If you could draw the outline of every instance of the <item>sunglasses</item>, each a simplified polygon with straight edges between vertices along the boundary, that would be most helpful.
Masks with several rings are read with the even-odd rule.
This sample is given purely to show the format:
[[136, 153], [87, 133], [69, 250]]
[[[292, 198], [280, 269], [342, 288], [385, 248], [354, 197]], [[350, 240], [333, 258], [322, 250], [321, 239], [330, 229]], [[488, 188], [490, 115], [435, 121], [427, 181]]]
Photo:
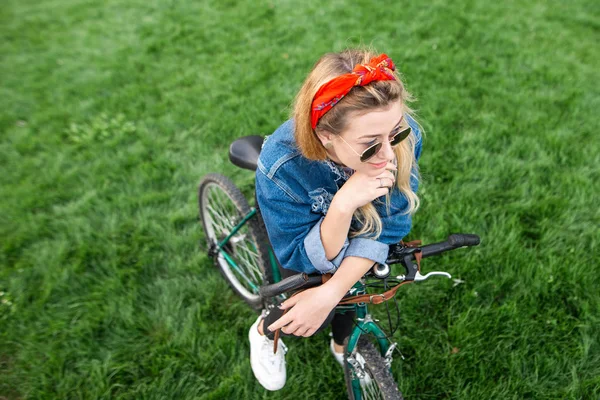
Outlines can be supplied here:
[[[381, 149], [383, 145], [383, 142], [378, 142], [370, 146], [360, 154], [354, 150], [354, 148], [340, 136], [338, 134], [338, 137], [347, 144], [354, 153], [360, 157], [360, 162], [366, 162], [376, 155]], [[411, 128], [409, 127], [395, 134], [390, 140], [390, 146], [394, 147], [401, 143], [405, 139], [408, 137], [411, 132]]]

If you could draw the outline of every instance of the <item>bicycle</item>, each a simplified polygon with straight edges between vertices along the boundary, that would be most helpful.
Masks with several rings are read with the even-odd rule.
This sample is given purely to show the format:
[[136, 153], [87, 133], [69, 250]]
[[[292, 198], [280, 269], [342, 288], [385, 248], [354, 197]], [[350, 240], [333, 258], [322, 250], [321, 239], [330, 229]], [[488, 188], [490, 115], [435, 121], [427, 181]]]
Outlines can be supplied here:
[[[200, 214], [208, 246], [208, 252], [233, 290], [256, 311], [272, 308], [286, 299], [288, 293], [313, 287], [323, 283], [323, 276], [319, 274], [309, 275], [302, 273], [281, 280], [278, 263], [271, 247], [257, 207], [252, 208], [240, 190], [225, 176], [213, 173], [207, 175], [201, 180], [198, 191]], [[344, 343], [344, 374], [348, 395], [351, 400], [370, 399], [403, 399], [391, 370], [394, 350], [397, 346], [370, 315], [367, 304], [380, 304], [392, 298], [400, 286], [412, 282], [425, 280], [433, 276], [451, 277], [448, 272], [436, 271], [421, 275], [419, 260], [462, 247], [479, 245], [480, 239], [476, 234], [453, 234], [445, 241], [424, 246], [414, 242], [391, 245], [386, 264], [376, 264], [351, 289], [336, 308], [336, 312], [344, 312], [353, 309], [356, 313], [355, 327]], [[229, 157], [233, 164], [239, 167], [255, 171], [263, 137], [254, 135], [240, 138], [232, 143], [229, 150]], [[405, 270], [404, 274], [390, 278], [392, 264], [401, 264]], [[385, 291], [390, 283], [397, 284], [382, 294], [369, 294], [368, 289], [383, 286]], [[375, 338], [378, 349], [371, 340], [371, 336]]]

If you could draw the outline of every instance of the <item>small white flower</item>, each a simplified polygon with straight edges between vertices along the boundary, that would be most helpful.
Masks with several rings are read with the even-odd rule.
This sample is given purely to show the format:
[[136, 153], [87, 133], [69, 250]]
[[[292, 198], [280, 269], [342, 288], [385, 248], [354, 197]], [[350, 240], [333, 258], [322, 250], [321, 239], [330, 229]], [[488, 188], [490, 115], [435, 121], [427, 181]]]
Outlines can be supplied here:
[[460, 284], [465, 283], [465, 281], [460, 279], [453, 279], [453, 283], [454, 281], [453, 287], [455, 287], [459, 285]]

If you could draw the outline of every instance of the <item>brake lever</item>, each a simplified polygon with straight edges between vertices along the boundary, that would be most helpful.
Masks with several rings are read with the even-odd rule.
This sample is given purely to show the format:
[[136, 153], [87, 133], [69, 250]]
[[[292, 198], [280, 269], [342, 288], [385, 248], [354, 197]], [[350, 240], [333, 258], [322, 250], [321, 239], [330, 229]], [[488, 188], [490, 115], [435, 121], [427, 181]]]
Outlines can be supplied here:
[[441, 271], [434, 271], [430, 272], [425, 275], [423, 275], [419, 272], [416, 273], [414, 281], [423, 281], [427, 279], [432, 276], [445, 276], [449, 279], [451, 279], [451, 275], [449, 273]]
[[[431, 277], [432, 276], [444, 276], [448, 278], [449, 279], [451, 279], [451, 275], [449, 273], [441, 271], [434, 271], [430, 272], [425, 275], [423, 275], [418, 271], [417, 271], [413, 280], [414, 281], [423, 281]], [[400, 275], [396, 277], [396, 279], [401, 280], [405, 280], [407, 276], [403, 275]]]

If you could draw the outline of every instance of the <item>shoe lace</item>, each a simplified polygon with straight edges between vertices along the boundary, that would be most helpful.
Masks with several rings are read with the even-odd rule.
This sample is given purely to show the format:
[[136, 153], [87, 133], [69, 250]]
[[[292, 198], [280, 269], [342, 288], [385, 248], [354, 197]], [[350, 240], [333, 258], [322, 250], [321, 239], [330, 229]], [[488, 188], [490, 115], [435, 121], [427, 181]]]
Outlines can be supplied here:
[[281, 348], [284, 353], [284, 355], [287, 354], [288, 348], [282, 341], [279, 341], [278, 343], [281, 347]]
[[268, 354], [268, 360], [270, 364], [274, 364], [281, 359], [281, 352], [283, 352], [283, 357], [287, 353], [288, 349], [286, 345], [282, 341], [278, 341], [278, 349], [277, 353], [273, 353], [273, 340], [266, 338], [263, 344], [263, 354]]

